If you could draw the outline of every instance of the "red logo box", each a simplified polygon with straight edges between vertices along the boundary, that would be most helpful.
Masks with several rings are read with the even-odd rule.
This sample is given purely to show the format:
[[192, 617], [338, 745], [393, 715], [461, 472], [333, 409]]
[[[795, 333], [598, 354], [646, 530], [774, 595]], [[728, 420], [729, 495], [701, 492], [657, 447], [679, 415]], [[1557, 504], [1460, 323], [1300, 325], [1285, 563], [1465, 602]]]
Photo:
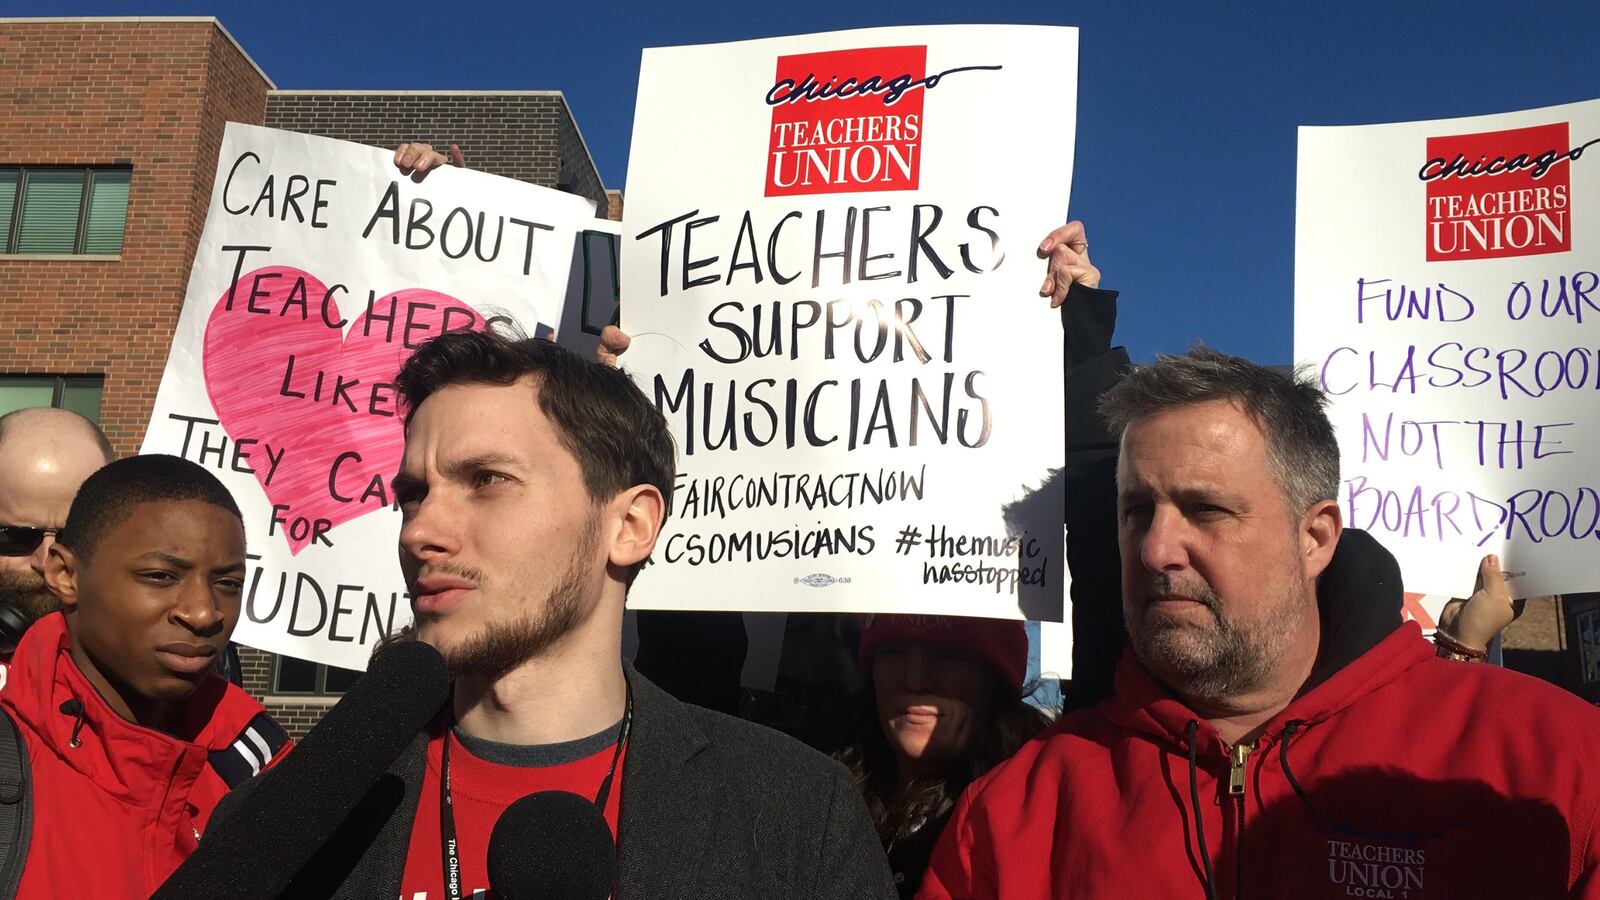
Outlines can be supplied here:
[[926, 46], [906, 46], [823, 52], [778, 57], [774, 86], [767, 99], [772, 108], [765, 197], [869, 191], [916, 190], [919, 179], [925, 90], [907, 90], [888, 103], [893, 92], [880, 89], [895, 82], [920, 81], [926, 74]]
[[1570, 169], [1567, 159], [1547, 166], [1539, 178], [1538, 158], [1568, 151], [1569, 123], [1554, 124], [1478, 134], [1435, 137], [1427, 139], [1428, 162], [1419, 174], [1426, 179], [1426, 260], [1433, 261], [1503, 258], [1569, 251], [1572, 247]]

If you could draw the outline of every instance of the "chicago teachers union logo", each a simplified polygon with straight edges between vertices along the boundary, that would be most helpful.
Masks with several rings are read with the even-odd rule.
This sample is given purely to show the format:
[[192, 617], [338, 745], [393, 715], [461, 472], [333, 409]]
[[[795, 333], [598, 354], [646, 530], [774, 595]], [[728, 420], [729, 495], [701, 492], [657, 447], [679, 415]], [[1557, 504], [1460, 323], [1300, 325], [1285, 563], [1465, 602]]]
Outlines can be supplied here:
[[778, 56], [774, 82], [765, 99], [772, 111], [766, 175], [765, 197], [868, 191], [916, 190], [919, 185], [926, 91], [936, 88], [941, 80], [958, 73], [982, 70], [999, 70], [1000, 66], [962, 66], [929, 75], [926, 64], [927, 46], [899, 46]]
[[1572, 244], [1572, 206], [1570, 168], [1589, 145], [1574, 147], [1569, 143], [1569, 123], [1561, 123], [1475, 134], [1432, 137], [1427, 140], [1427, 159], [1417, 176], [1426, 183], [1427, 261], [1505, 258], [1570, 251]]

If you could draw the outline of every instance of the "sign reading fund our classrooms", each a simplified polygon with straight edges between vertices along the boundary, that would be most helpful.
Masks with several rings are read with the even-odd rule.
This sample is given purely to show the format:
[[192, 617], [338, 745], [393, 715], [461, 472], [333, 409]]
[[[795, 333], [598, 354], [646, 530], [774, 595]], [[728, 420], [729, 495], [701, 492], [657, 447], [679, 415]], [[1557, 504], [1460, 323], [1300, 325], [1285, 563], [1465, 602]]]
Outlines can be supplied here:
[[629, 601], [637, 608], [924, 612], [1060, 620], [1063, 572], [1061, 494], [1046, 483], [1064, 460], [1060, 315], [1037, 295], [1044, 267], [1034, 253], [1044, 235], [1065, 220], [1073, 161], [1077, 32], [1069, 28], [952, 26], [887, 28], [644, 51], [622, 240], [622, 326], [635, 337], [624, 363], [669, 422], [679, 453], [672, 514]]
[[409, 599], [397, 562], [399, 515], [389, 491], [403, 452], [403, 416], [392, 380], [419, 343], [445, 331], [482, 328], [495, 318], [507, 318], [528, 334], [549, 333], [560, 316], [577, 234], [592, 220], [592, 204], [580, 197], [467, 170], [445, 169], [416, 184], [393, 167], [392, 151], [230, 122], [226, 129], [207, 217], [143, 451], [181, 455], [216, 472], [244, 511], [249, 557], [236, 640], [261, 649], [362, 670], [375, 641], [411, 620]]
[[1498, 552], [1514, 597], [1596, 589], [1600, 581], [1600, 275], [1600, 100], [1500, 115], [1375, 126], [1300, 129], [1295, 338], [1297, 359], [1310, 365], [1329, 396], [1342, 451], [1341, 504], [1347, 524], [1371, 531], [1400, 558], [1407, 590], [1458, 597], [1470, 594], [1480, 556]]

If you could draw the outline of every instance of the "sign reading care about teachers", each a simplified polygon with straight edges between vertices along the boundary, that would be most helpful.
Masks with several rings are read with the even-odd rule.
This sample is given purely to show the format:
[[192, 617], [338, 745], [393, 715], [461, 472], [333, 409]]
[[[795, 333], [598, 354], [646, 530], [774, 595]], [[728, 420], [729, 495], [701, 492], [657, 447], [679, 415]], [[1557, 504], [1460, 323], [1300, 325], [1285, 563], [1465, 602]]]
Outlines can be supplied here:
[[1600, 590], [1600, 132], [1600, 100], [1499, 115], [1374, 126], [1300, 129], [1297, 216], [1295, 351], [1327, 390], [1342, 452], [1341, 505], [1347, 525], [1369, 530], [1399, 557], [1407, 591], [1467, 597], [1482, 554], [1497, 553], [1513, 597]]
[[622, 326], [635, 337], [624, 363], [667, 419], [679, 447], [673, 514], [629, 600], [635, 608], [917, 612], [1060, 620], [1064, 569], [1061, 494], [1046, 484], [1064, 456], [1060, 318], [1037, 293], [1044, 267], [1034, 253], [1043, 236], [1066, 219], [1073, 158], [1077, 59], [1076, 29], [999, 26], [944, 26], [876, 29], [645, 51], [641, 70], [622, 244]]
[[392, 151], [230, 122], [224, 137], [206, 222], [142, 453], [178, 454], [211, 469], [226, 485], [243, 511], [249, 552], [243, 606], [235, 639], [251, 647], [363, 670], [374, 642], [411, 620], [409, 600], [397, 561], [398, 516], [388, 482], [398, 470], [405, 439], [393, 378], [417, 345], [447, 330], [483, 328], [488, 319], [508, 318], [529, 334], [548, 333], [559, 320], [578, 233], [592, 222], [593, 206], [581, 197], [472, 171], [446, 168], [415, 184], [393, 167]]

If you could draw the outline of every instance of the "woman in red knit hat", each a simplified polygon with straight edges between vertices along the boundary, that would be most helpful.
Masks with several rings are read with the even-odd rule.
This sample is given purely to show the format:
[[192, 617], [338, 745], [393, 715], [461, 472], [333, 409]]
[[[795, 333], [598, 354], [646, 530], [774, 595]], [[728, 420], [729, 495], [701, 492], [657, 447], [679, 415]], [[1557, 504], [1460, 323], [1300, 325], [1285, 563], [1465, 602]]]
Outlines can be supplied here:
[[879, 615], [871, 618], [862, 633], [859, 660], [864, 686], [858, 706], [855, 743], [838, 756], [855, 774], [891, 863], [902, 898], [914, 895], [937, 838], [964, 787], [1012, 754], [1049, 723], [1043, 712], [1024, 701], [1028, 642], [1022, 622], [927, 615]]

